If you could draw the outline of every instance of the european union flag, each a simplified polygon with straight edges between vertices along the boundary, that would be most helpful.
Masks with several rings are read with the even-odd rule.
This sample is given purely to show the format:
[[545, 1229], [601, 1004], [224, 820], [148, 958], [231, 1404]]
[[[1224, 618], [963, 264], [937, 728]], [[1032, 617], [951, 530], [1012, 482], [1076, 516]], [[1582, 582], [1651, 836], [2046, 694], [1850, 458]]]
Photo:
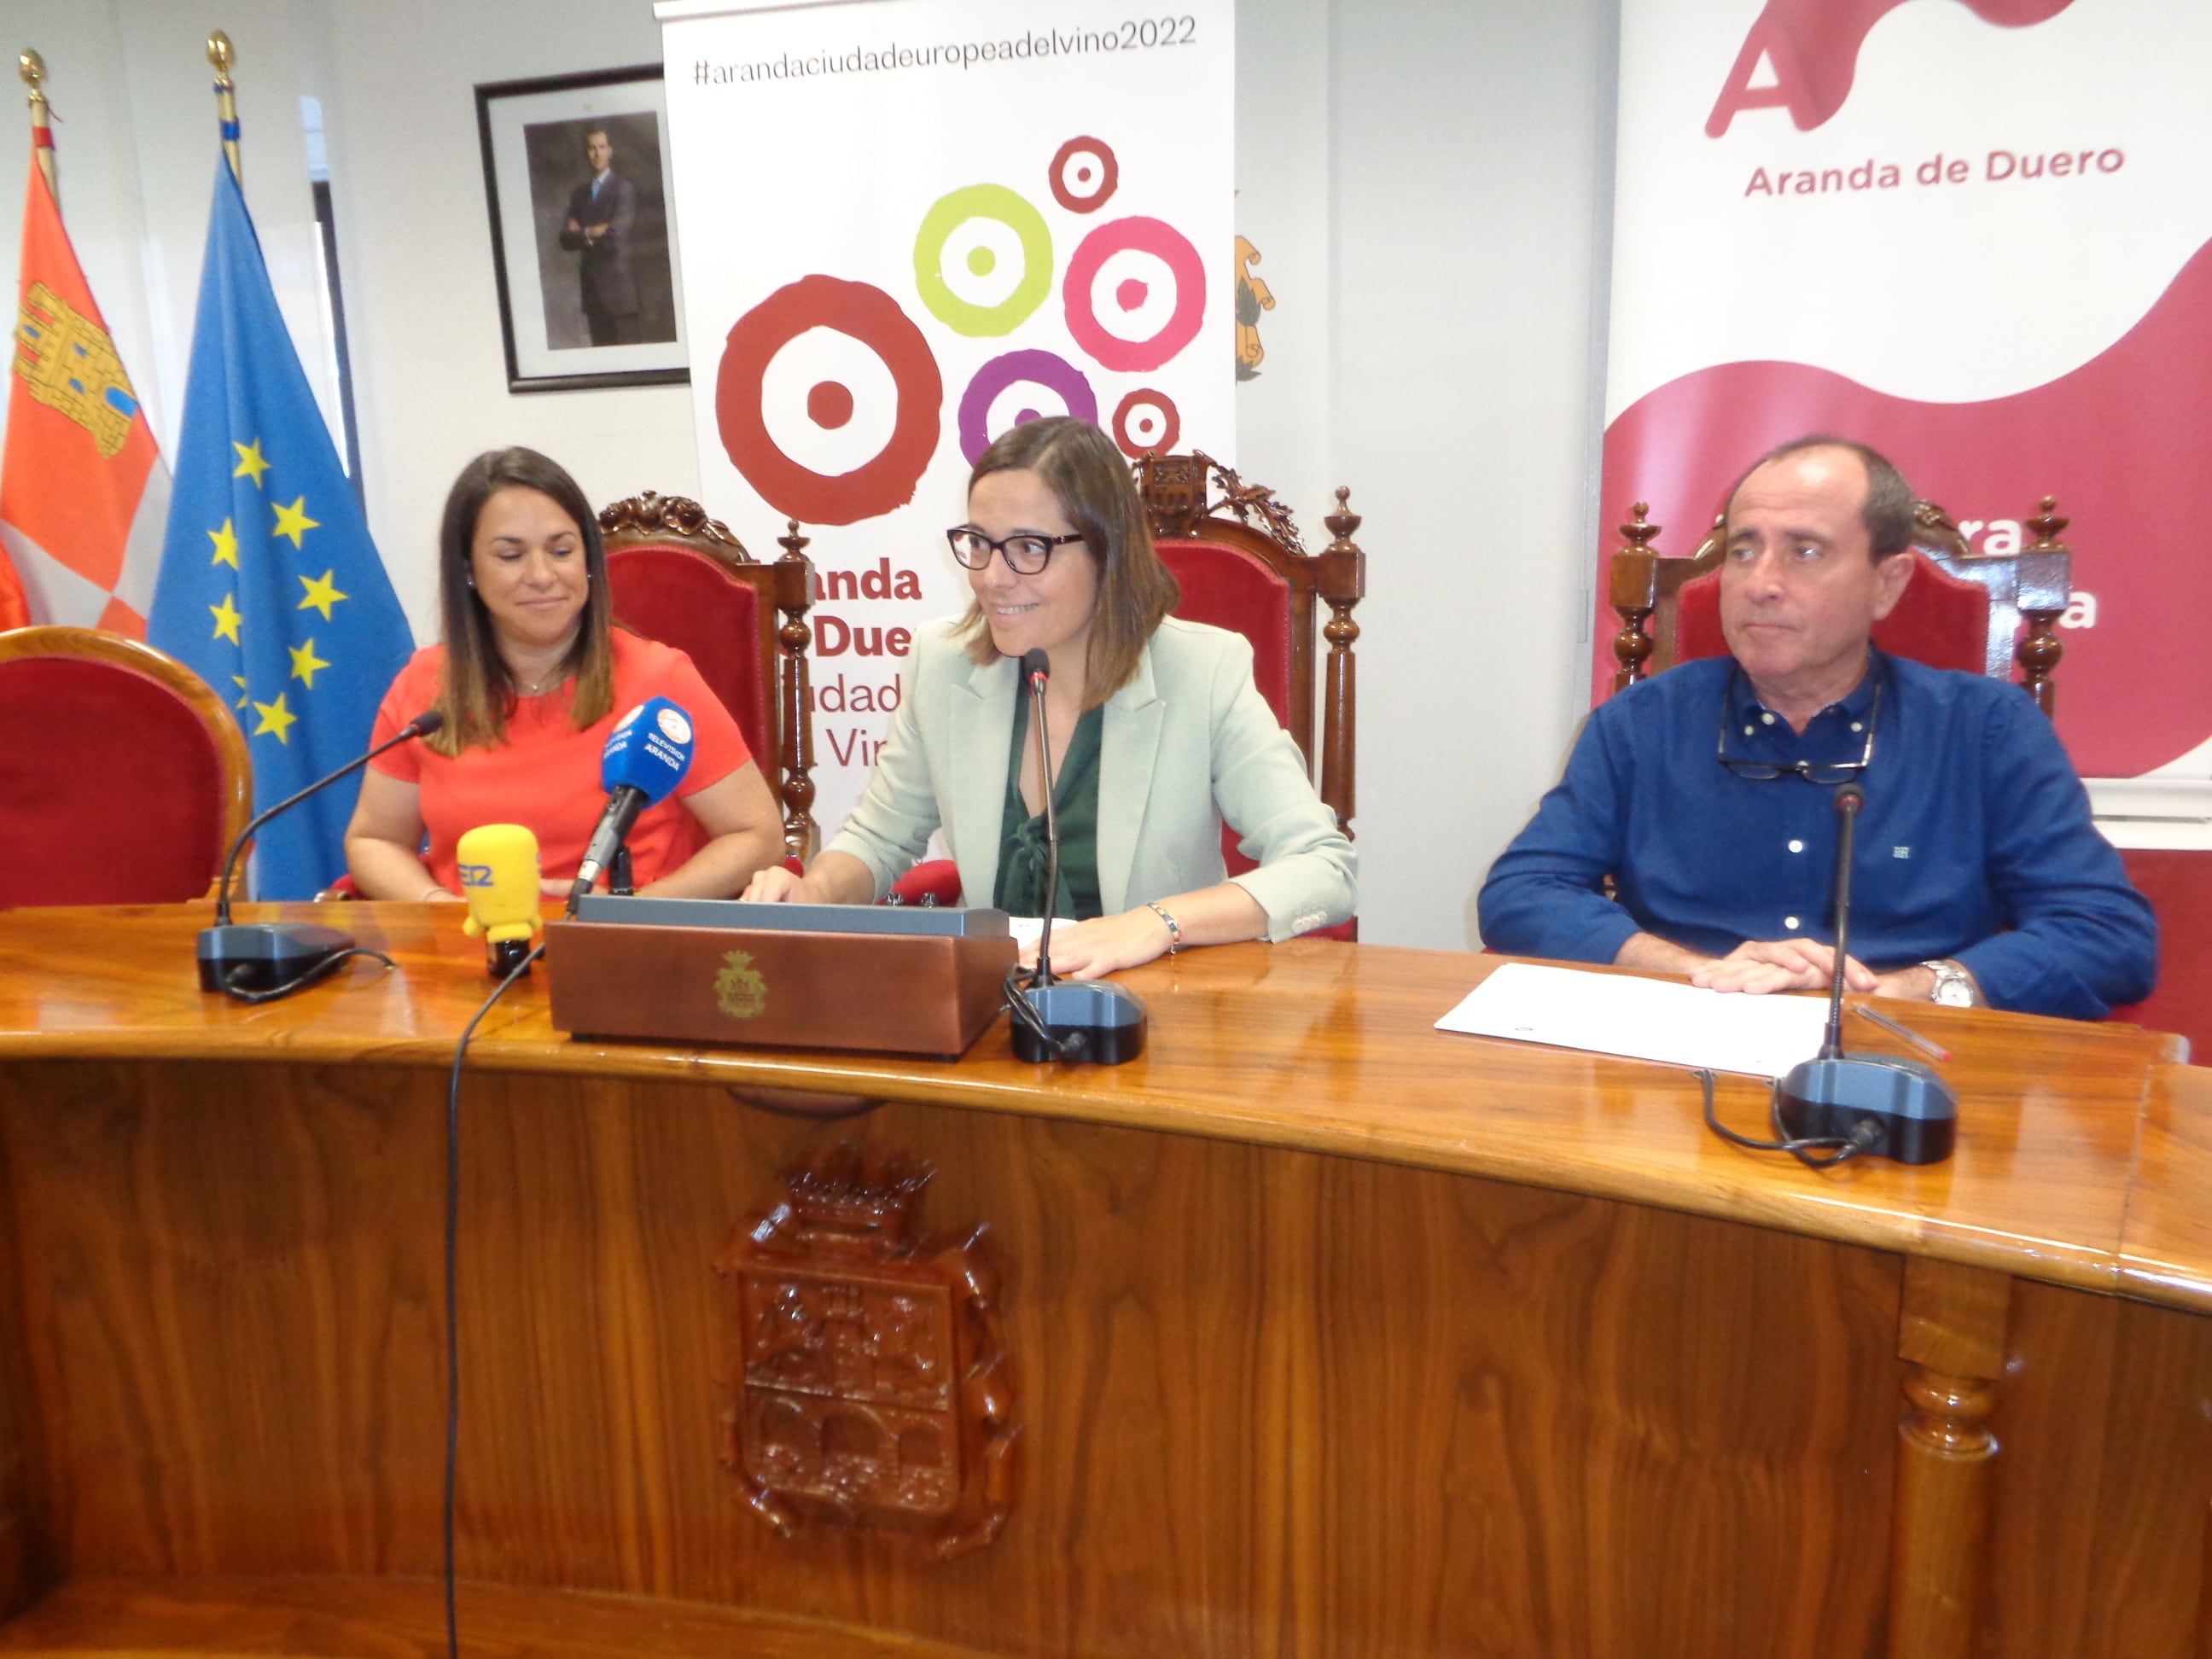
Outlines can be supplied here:
[[[231, 702], [249, 738], [258, 811], [356, 757], [367, 747], [377, 704], [412, 650], [410, 632], [370, 538], [276, 305], [256, 234], [228, 163], [219, 162], [164, 549], [149, 627], [149, 642], [186, 664]], [[358, 779], [347, 779], [271, 822], [258, 836], [254, 891], [262, 899], [307, 898], [343, 872], [343, 834], [358, 792]]]

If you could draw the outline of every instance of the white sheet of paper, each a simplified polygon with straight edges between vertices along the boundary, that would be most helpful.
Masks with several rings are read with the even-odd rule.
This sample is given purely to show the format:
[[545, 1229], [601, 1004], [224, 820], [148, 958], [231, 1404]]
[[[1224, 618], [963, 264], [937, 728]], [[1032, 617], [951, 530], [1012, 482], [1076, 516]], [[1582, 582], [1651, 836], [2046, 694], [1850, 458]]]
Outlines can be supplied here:
[[1763, 1077], [1779, 1077], [1799, 1062], [1816, 1057], [1825, 1033], [1826, 1000], [1794, 995], [1750, 995], [1716, 992], [1674, 982], [1510, 962], [1501, 966], [1436, 1024], [1437, 1029]]

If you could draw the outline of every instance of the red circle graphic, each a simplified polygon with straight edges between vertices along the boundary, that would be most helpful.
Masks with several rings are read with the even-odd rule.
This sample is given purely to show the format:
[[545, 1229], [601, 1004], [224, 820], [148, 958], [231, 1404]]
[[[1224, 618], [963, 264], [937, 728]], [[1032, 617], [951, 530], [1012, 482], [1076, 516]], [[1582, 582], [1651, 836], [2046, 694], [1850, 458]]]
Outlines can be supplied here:
[[[909, 501], [938, 445], [943, 387], [939, 370], [922, 334], [890, 295], [872, 285], [817, 274], [785, 285], [738, 319], [729, 331], [718, 373], [715, 406], [719, 434], [732, 464], [775, 512], [809, 524], [836, 526], [880, 515]], [[897, 392], [893, 433], [876, 457], [852, 472], [834, 476], [818, 473], [794, 461], [775, 443], [767, 428], [763, 404], [764, 374], [777, 351], [814, 327], [824, 327], [856, 339], [877, 353], [890, 373]], [[810, 416], [828, 426], [833, 397], [817, 411], [810, 395]]]
[[851, 420], [854, 409], [854, 401], [850, 389], [836, 380], [824, 380], [813, 386], [808, 393], [807, 413], [815, 423], [827, 430], [840, 429]]
[[[1156, 218], [1133, 216], [1103, 225], [1085, 237], [1069, 262], [1063, 283], [1063, 305], [1067, 327], [1078, 344], [1103, 367], [1115, 372], [1142, 374], [1158, 368], [1176, 356], [1198, 333], [1204, 316], [1206, 283], [1203, 262], [1188, 240], [1171, 227]], [[1091, 298], [1095, 278], [1109, 257], [1127, 249], [1153, 254], [1168, 265], [1176, 281], [1175, 308], [1165, 325], [1150, 339], [1127, 342], [1109, 332], [1097, 321]]]
[[[1171, 397], [1153, 387], [1140, 387], [1124, 397], [1115, 407], [1111, 423], [1112, 434], [1120, 448], [1133, 459], [1140, 459], [1147, 451], [1172, 452], [1180, 438], [1180, 413]], [[1140, 443], [1132, 438], [1128, 429], [1131, 416], [1148, 406], [1157, 410], [1164, 428], [1159, 439], [1149, 443]]]
[[[1048, 167], [1048, 187], [1059, 205], [1073, 213], [1086, 214], [1098, 210], [1115, 193], [1118, 186], [1118, 161], [1111, 147], [1096, 137], [1079, 136], [1066, 140], [1057, 150]], [[1067, 164], [1079, 155], [1093, 157], [1099, 175], [1098, 183], [1088, 194], [1076, 194], [1066, 184]]]

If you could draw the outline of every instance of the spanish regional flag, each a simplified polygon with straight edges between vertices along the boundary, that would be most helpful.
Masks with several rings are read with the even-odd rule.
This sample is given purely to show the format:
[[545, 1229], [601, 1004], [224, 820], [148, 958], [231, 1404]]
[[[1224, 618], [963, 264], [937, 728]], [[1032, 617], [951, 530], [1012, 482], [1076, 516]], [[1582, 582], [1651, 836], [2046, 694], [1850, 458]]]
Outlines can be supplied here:
[[156, 579], [170, 500], [170, 477], [67, 237], [53, 192], [34, 156], [26, 191], [20, 283], [4, 455], [0, 464], [0, 625], [30, 622], [99, 628], [143, 640]]

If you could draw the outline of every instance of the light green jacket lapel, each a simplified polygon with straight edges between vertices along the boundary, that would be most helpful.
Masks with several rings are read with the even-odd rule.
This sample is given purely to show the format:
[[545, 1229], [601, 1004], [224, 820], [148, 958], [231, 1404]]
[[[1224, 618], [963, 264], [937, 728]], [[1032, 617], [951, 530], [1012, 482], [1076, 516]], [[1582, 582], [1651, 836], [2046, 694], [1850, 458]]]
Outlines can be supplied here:
[[950, 787], [940, 794], [946, 842], [960, 855], [964, 904], [988, 907], [995, 891], [1018, 672], [1015, 662], [1004, 657], [979, 668], [962, 654], [959, 663], [967, 672], [950, 686], [948, 697]]
[[1107, 701], [1103, 725], [1097, 845], [1100, 897], [1103, 913], [1111, 915], [1129, 908], [1131, 878], [1155, 771], [1165, 710], [1154, 681], [1152, 653], [1149, 646], [1139, 654], [1135, 677]]

